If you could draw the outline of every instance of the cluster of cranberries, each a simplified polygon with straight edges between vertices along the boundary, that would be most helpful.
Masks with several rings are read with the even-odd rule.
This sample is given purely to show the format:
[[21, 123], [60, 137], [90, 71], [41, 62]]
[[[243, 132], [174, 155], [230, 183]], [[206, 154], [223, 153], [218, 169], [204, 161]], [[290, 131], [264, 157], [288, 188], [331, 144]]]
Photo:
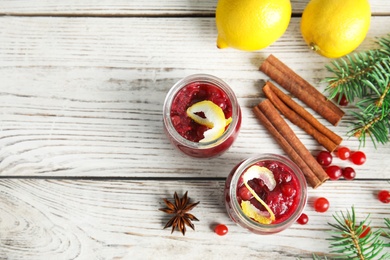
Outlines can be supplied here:
[[[331, 180], [337, 180], [343, 177], [347, 180], [352, 180], [355, 178], [356, 174], [355, 170], [351, 167], [342, 168], [336, 165], [332, 165], [333, 157], [331, 153], [327, 151], [321, 151], [316, 158], [318, 163], [325, 168], [325, 170]], [[362, 151], [358, 151], [352, 152], [349, 148], [345, 147], [341, 147], [336, 151], [336, 155], [342, 160], [346, 160], [349, 159], [353, 164], [358, 165], [363, 165], [366, 161], [366, 155]], [[313, 205], [316, 212], [326, 212], [329, 208], [329, 202], [325, 197], [320, 197], [315, 200]], [[383, 203], [390, 203], [390, 191], [382, 190], [377, 193], [377, 199]], [[297, 223], [304, 225], [308, 222], [309, 218], [305, 213], [302, 213], [300, 217], [297, 219]], [[364, 237], [368, 233], [370, 232], [370, 228], [364, 226], [364, 231], [360, 237]]]
[[[331, 165], [332, 161], [333, 161], [333, 157], [331, 153], [327, 151], [321, 151], [316, 158], [319, 164], [324, 167], [326, 172], [331, 180], [338, 180], [343, 176], [347, 180], [352, 180], [355, 178], [356, 174], [355, 170], [351, 167], [342, 168], [336, 165]], [[366, 159], [366, 155], [361, 151], [351, 152], [349, 148], [345, 147], [339, 147], [336, 153], [341, 160], [345, 160], [349, 159], [353, 164], [357, 165], [361, 165], [365, 163]]]

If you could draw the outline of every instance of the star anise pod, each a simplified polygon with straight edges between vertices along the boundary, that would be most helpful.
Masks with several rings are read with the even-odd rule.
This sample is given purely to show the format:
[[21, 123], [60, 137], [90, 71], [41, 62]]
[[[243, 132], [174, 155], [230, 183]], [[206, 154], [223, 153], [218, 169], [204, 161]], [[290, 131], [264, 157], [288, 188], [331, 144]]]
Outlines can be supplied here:
[[194, 208], [195, 206], [199, 204], [199, 201], [195, 203], [189, 203], [189, 197], [187, 196], [188, 190], [184, 195], [181, 199], [180, 199], [175, 191], [174, 196], [174, 203], [173, 203], [166, 199], [163, 199], [168, 208], [164, 208], [158, 209], [168, 214], [174, 214], [174, 216], [168, 221], [164, 227], [164, 229], [168, 227], [172, 227], [171, 234], [172, 234], [176, 227], [181, 231], [183, 235], [185, 235], [186, 229], [186, 225], [190, 227], [194, 230], [194, 224], [190, 221], [200, 221], [196, 217], [188, 212]]

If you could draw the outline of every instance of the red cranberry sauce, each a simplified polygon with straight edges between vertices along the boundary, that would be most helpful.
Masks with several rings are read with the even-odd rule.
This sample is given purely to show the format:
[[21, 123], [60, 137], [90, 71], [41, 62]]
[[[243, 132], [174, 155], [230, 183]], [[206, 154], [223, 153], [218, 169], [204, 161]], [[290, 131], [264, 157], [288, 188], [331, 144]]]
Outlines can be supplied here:
[[[256, 163], [256, 165], [262, 166], [267, 168], [273, 172], [276, 183], [276, 186], [271, 192], [261, 179], [253, 179], [248, 182], [248, 184], [264, 202], [268, 205], [275, 215], [275, 221], [271, 224], [276, 224], [284, 221], [290, 217], [295, 211], [299, 205], [300, 193], [300, 185], [296, 176], [292, 170], [284, 164], [280, 162], [269, 160]], [[238, 202], [240, 205], [242, 200], [248, 200], [261, 211], [267, 211], [252, 195], [243, 183], [242, 175], [237, 186], [237, 196]]]
[[208, 130], [208, 128], [195, 122], [189, 117], [188, 117], [186, 112], [187, 108], [200, 101], [209, 100], [221, 107], [225, 115], [226, 119], [232, 116], [232, 105], [226, 94], [219, 88], [213, 84], [200, 82], [194, 82], [187, 85], [176, 94], [171, 106], [171, 118], [173, 125], [178, 133], [189, 141], [198, 142], [204, 138], [204, 132]]

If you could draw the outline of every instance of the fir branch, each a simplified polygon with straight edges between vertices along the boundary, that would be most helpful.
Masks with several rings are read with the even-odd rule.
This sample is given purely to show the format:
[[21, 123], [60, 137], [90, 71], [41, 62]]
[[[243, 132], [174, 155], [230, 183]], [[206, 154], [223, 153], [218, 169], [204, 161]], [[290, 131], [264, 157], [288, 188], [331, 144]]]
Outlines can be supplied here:
[[347, 122], [353, 126], [352, 129], [347, 133], [350, 135], [356, 136], [363, 146], [364, 146], [366, 142], [366, 138], [368, 135], [376, 148], [378, 143], [382, 144], [386, 144], [389, 140], [388, 139], [390, 124], [389, 126], [390, 115], [387, 113], [386, 118], [381, 115], [371, 114], [366, 115], [362, 113], [351, 112], [355, 116], [355, 121], [351, 121]]
[[381, 47], [380, 51], [388, 55], [390, 55], [390, 38], [382, 37], [384, 38], [379, 39], [378, 43]]
[[[388, 231], [389, 230], [388, 232], [385, 231], [384, 230], [382, 235], [388, 239], [390, 240], [390, 218], [385, 218], [385, 223], [387, 227]], [[390, 247], [390, 242], [387, 243], [383, 245], [386, 247]]]
[[378, 40], [380, 48], [363, 52], [348, 55], [332, 62], [331, 65], [326, 65], [327, 69], [335, 75], [324, 79], [328, 84], [326, 90], [329, 94], [329, 99], [333, 99], [338, 95], [340, 100], [343, 95], [351, 104], [356, 98], [360, 99], [356, 103], [356, 107], [360, 109], [360, 112], [351, 112], [355, 119], [350, 122], [352, 130], [348, 131], [348, 135], [357, 137], [361, 145], [365, 146], [366, 137], [369, 136], [376, 148], [377, 143], [384, 144], [389, 142], [390, 122], [390, 34]]
[[[333, 259], [355, 259], [366, 260], [375, 259], [382, 260], [390, 258], [390, 253], [383, 252], [384, 248], [390, 246], [390, 243], [386, 244], [381, 238], [385, 237], [390, 238], [390, 232], [387, 232], [381, 229], [374, 231], [370, 230], [368, 233], [364, 234], [367, 229], [370, 225], [369, 214], [363, 221], [357, 222], [354, 208], [353, 205], [351, 211], [341, 212], [334, 214], [333, 217], [336, 223], [327, 223], [333, 228], [332, 233], [333, 235], [329, 238], [331, 251]], [[390, 230], [390, 219], [384, 219], [388, 230]], [[316, 255], [312, 255], [314, 260], [321, 258]]]
[[332, 62], [332, 65], [326, 65], [327, 70], [335, 74], [335, 76], [325, 78], [325, 82], [327, 82], [329, 86], [325, 89], [330, 93], [328, 98], [333, 99], [338, 93], [344, 94], [349, 102], [353, 102], [355, 98], [362, 98], [368, 94], [367, 89], [363, 84], [362, 80], [371, 78], [372, 73], [379, 71], [383, 71], [389, 61], [389, 56], [378, 50], [371, 50], [366, 52], [356, 53], [353, 55], [348, 55], [344, 58], [339, 59]]

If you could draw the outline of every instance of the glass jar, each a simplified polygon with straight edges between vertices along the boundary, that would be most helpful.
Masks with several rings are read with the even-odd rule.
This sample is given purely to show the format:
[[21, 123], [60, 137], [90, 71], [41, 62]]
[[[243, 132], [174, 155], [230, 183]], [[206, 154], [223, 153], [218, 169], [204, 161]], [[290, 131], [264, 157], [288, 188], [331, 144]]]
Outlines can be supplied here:
[[[305, 178], [298, 166], [289, 159], [283, 156], [272, 154], [262, 154], [247, 159], [236, 165], [229, 175], [226, 181], [224, 195], [226, 208], [229, 215], [232, 220], [242, 227], [256, 234], [273, 234], [284, 230], [296, 221], [302, 213], [307, 201], [307, 186]], [[248, 201], [257, 208], [262, 207], [248, 191], [243, 183], [243, 175], [252, 165], [256, 165], [269, 169], [272, 173], [275, 180], [276, 186], [271, 190], [264, 186], [263, 180], [253, 178], [252, 181], [247, 181], [247, 183], [256, 193], [269, 207], [275, 215], [275, 220], [268, 224], [261, 223], [248, 216], [244, 213], [241, 202]]]
[[[221, 155], [224, 152], [233, 144], [238, 135], [241, 124], [241, 111], [236, 96], [230, 87], [220, 79], [214, 76], [206, 74], [195, 74], [184, 78], [179, 81], [171, 88], [166, 97], [163, 109], [163, 116], [164, 130], [172, 144], [183, 153], [192, 157], [203, 158], [209, 158]], [[199, 140], [207, 128], [193, 121], [186, 113], [187, 108], [196, 103], [205, 100], [209, 100], [222, 108], [226, 118], [231, 117], [231, 122], [226, 127], [222, 135], [212, 141], [206, 142], [199, 142]]]

